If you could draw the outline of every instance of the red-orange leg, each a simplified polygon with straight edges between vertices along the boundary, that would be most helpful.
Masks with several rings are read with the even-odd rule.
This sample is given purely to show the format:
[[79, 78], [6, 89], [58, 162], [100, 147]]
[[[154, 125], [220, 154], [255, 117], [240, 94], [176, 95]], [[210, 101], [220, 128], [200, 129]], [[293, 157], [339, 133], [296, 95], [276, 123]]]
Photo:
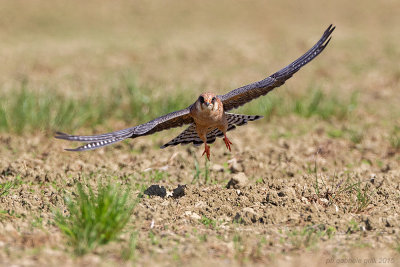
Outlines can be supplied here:
[[210, 162], [210, 146], [208, 146], [205, 142], [205, 149], [202, 155], [202, 157], [205, 153], [207, 158]]
[[231, 146], [233, 143], [227, 138], [226, 134], [224, 134], [224, 138], [223, 139], [227, 148], [227, 150], [228, 148], [230, 152], [231, 150]]

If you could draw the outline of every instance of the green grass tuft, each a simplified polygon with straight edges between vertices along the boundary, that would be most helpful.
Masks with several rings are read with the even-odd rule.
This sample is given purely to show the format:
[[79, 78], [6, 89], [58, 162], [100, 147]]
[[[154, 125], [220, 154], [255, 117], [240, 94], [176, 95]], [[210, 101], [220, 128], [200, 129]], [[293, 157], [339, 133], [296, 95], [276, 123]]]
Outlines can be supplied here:
[[8, 181], [4, 183], [1, 183], [0, 186], [0, 197], [7, 195], [12, 187], [14, 186], [14, 183], [12, 181]]
[[128, 245], [124, 248], [122, 249], [121, 256], [125, 261], [131, 260], [135, 260], [136, 254], [137, 245], [138, 237], [138, 232], [133, 232], [130, 236], [128, 243]]
[[192, 184], [197, 183], [195, 182], [200, 183], [200, 177], [203, 176], [204, 180], [204, 184], [208, 184], [210, 181], [210, 172], [209, 163], [206, 159], [204, 162], [204, 168], [202, 169], [199, 164], [199, 163], [196, 158], [195, 160], [195, 168], [193, 177]]
[[133, 122], [142, 123], [178, 109], [184, 108], [190, 104], [193, 99], [189, 99], [188, 95], [182, 93], [166, 97], [165, 96], [153, 97], [151, 89], [138, 87], [134, 82], [128, 80], [122, 85], [121, 89], [115, 89], [106, 94], [94, 94], [89, 97], [85, 97], [76, 99], [66, 97], [53, 92], [49, 89], [43, 90], [46, 92], [35, 92], [30, 90], [27, 82], [23, 82], [20, 89], [16, 89], [11, 93], [4, 93], [0, 94], [0, 131], [21, 134], [25, 131], [43, 131], [47, 132], [54, 131], [70, 131], [82, 127], [86, 127], [93, 128], [99, 125], [103, 125], [110, 120], [117, 120], [132, 124]]
[[285, 238], [291, 245], [292, 249], [297, 250], [303, 248], [310, 250], [314, 249], [318, 247], [317, 245], [320, 240], [324, 240], [331, 239], [336, 233], [336, 229], [330, 226], [326, 227], [325, 225], [321, 224], [319, 225], [313, 225], [307, 226], [299, 230], [295, 229], [288, 231]]
[[393, 129], [391, 134], [389, 138], [391, 146], [396, 149], [400, 149], [400, 126], [395, 126]]
[[201, 219], [200, 220], [201, 223], [207, 227], [213, 229], [217, 228], [216, 227], [217, 222], [214, 220], [207, 217], [203, 215]]
[[97, 246], [105, 244], [117, 238], [117, 237], [128, 221], [135, 205], [135, 203], [128, 201], [129, 190], [122, 190], [120, 186], [109, 183], [106, 185], [99, 184], [97, 195], [89, 185], [86, 191], [82, 184], [78, 182], [77, 187], [77, 195], [72, 199], [66, 197], [65, 202], [69, 215], [63, 215], [59, 210], [56, 214], [55, 219], [56, 224], [68, 240], [68, 244], [72, 246], [76, 255], [82, 255], [96, 248]]
[[[77, 98], [70, 98], [56, 93], [50, 88], [46, 88], [41, 92], [31, 91], [27, 81], [22, 82], [20, 88], [16, 88], [12, 92], [0, 94], [0, 131], [21, 134], [26, 131], [32, 132], [37, 131], [51, 132], [56, 131], [69, 131], [83, 127], [93, 128], [99, 125], [105, 125], [110, 120], [124, 121], [128, 124], [137, 123], [143, 123], [170, 112], [187, 107], [196, 99], [195, 95], [183, 91], [172, 95], [155, 95], [156, 88], [147, 88], [143, 86], [138, 86], [133, 78], [128, 77], [121, 80], [119, 88], [110, 89], [106, 94], [94, 93], [89, 96]], [[270, 94], [242, 108], [238, 113], [258, 114], [270, 118], [274, 116], [286, 116], [292, 114], [308, 118], [314, 116], [327, 120], [334, 118], [345, 119], [357, 105], [357, 95], [353, 94], [349, 100], [338, 99], [335, 95], [328, 95], [320, 90], [312, 90], [301, 96], [286, 97], [281, 94]]]
[[300, 96], [289, 96], [281, 94], [272, 93], [249, 105], [242, 108], [243, 112], [245, 113], [262, 115], [268, 119], [274, 116], [286, 116], [292, 114], [307, 118], [314, 117], [318, 117], [323, 120], [329, 120], [333, 118], [340, 119], [346, 119], [357, 106], [357, 101], [358, 93], [353, 93], [350, 97], [350, 99], [341, 99], [336, 96], [337, 95], [325, 93], [321, 90], [310, 89], [304, 94]]

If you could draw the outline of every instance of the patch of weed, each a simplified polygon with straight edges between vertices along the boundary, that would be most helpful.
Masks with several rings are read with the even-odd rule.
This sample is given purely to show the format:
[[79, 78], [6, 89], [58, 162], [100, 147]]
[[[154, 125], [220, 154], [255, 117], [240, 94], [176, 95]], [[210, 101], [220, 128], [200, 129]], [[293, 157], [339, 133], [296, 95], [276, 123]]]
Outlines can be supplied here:
[[198, 235], [198, 237], [199, 241], [203, 242], [207, 242], [207, 235], [205, 234], [200, 234], [202, 235]]
[[259, 114], [268, 119], [275, 115], [280, 116], [286, 116], [290, 114], [295, 114], [302, 117], [308, 118], [314, 116], [318, 117], [324, 120], [328, 120], [332, 118], [343, 119], [347, 118], [352, 111], [357, 107], [357, 103], [358, 93], [353, 93], [348, 100], [340, 99], [335, 94], [327, 94], [319, 89], [309, 89], [306, 93], [300, 96], [293, 97], [289, 97], [272, 93], [266, 97], [259, 100], [250, 106], [242, 108], [245, 112], [249, 112], [253, 114]]
[[66, 196], [65, 202], [69, 215], [64, 215], [59, 211], [56, 212], [55, 223], [66, 237], [69, 245], [73, 246], [74, 252], [78, 255], [82, 255], [96, 248], [97, 246], [105, 244], [113, 240], [115, 240], [128, 221], [135, 205], [128, 200], [129, 190], [122, 190], [121, 186], [110, 183], [103, 185], [100, 182], [97, 190], [97, 194], [94, 193], [94, 189], [88, 185], [86, 191], [81, 183], [77, 183], [77, 195], [72, 199]]
[[164, 96], [154, 97], [151, 90], [137, 86], [133, 81], [128, 79], [123, 81], [125, 84], [125, 89], [113, 90], [107, 94], [90, 95], [90, 97], [74, 98], [69, 98], [56, 93], [50, 88], [46, 89], [42, 92], [35, 92], [29, 89], [29, 84], [27, 80], [22, 82], [20, 88], [10, 91], [13, 93], [4, 93], [0, 94], [0, 131], [10, 132], [21, 134], [26, 130], [35, 131], [53, 131], [57, 130], [68, 131], [84, 126], [93, 128], [98, 125], [104, 124], [108, 120], [112, 119], [121, 120], [130, 123], [135, 120], [140, 123], [145, 122], [167, 113], [189, 106], [193, 99], [189, 99], [190, 94], [182, 93], [173, 96], [165, 97]]
[[6, 181], [8, 182], [2, 183], [0, 185], [0, 197], [8, 195], [10, 190], [14, 185], [15, 184], [11, 181]]
[[152, 183], [159, 183], [161, 181], [166, 180], [164, 179], [170, 175], [166, 172], [158, 170], [154, 170], [152, 171], [151, 171], [149, 176]]
[[400, 149], [400, 126], [395, 126], [393, 129], [391, 134], [389, 138], [390, 143], [392, 147], [396, 149]]
[[233, 241], [235, 253], [235, 258], [241, 262], [243, 263], [243, 261], [247, 260], [244, 254], [245, 250], [245, 246], [244, 246], [242, 237], [240, 234], [236, 233], [233, 237]]
[[154, 232], [153, 231], [149, 231], [149, 232], [148, 236], [152, 245], [158, 245], [159, 243], [159, 242]]
[[121, 255], [122, 259], [126, 260], [126, 261], [130, 260], [134, 260], [136, 256], [136, 251], [138, 239], [138, 232], [134, 232], [132, 233], [131, 234], [128, 243], [128, 245], [122, 250]]
[[2, 183], [0, 183], [0, 197], [1, 197], [5, 196], [9, 194], [11, 189], [15, 188], [22, 184], [22, 181], [20, 176], [18, 174], [15, 179], [13, 181], [9, 181]]
[[[153, 88], [148, 88], [144, 85], [139, 86], [131, 76], [121, 78], [121, 88], [111, 90], [106, 94], [100, 94], [79, 98], [71, 98], [55, 93], [51, 88], [47, 88], [40, 92], [35, 92], [29, 89], [29, 84], [27, 80], [22, 81], [20, 88], [16, 88], [10, 93], [1, 93], [0, 98], [0, 131], [11, 132], [21, 134], [26, 130], [56, 131], [54, 130], [69, 131], [83, 126], [92, 128], [103, 124], [110, 119], [121, 120], [130, 124], [134, 121], [141, 123], [151, 120], [159, 116], [176, 110], [185, 108], [194, 102], [195, 96], [185, 91], [166, 97], [162, 95], [153, 95], [157, 90]], [[357, 105], [357, 94], [353, 94], [349, 100], [340, 100], [334, 95], [328, 95], [320, 90], [311, 90], [300, 97], [290, 98], [273, 94], [259, 100], [255, 103], [245, 107], [244, 111], [250, 114], [259, 114], [269, 118], [274, 115], [283, 116], [294, 114], [308, 118], [312, 116], [317, 116], [325, 120], [333, 118], [345, 119]]]
[[329, 239], [333, 237], [336, 232], [335, 228], [329, 226], [327, 227], [321, 224], [322, 225], [317, 225], [307, 226], [302, 229], [298, 230], [291, 230], [286, 233], [286, 239], [291, 245], [293, 249], [303, 249], [301, 248], [310, 249], [314, 249], [319, 241], [325, 238]]
[[207, 227], [214, 229], [215, 229], [216, 225], [216, 221], [207, 217], [203, 215], [201, 219], [200, 220], [201, 223]]
[[201, 168], [196, 158], [195, 160], [195, 167], [192, 183], [193, 184], [197, 182], [199, 183], [200, 181], [200, 177], [203, 177], [204, 181], [204, 184], [208, 184], [210, 181], [210, 174], [209, 163], [206, 159], [204, 163], [204, 168]]
[[358, 223], [358, 222], [353, 219], [348, 223], [348, 228], [346, 232], [346, 234], [350, 234], [360, 231], [360, 227]]
[[32, 221], [31, 223], [32, 227], [38, 228], [42, 228], [43, 226], [43, 218], [39, 216], [35, 216], [35, 217]]

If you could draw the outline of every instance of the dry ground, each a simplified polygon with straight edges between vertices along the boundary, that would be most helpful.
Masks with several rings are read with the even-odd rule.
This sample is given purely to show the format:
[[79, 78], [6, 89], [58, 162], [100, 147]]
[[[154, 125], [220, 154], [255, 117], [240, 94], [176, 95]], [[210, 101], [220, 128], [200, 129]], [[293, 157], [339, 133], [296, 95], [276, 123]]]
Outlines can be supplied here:
[[[357, 92], [357, 103], [342, 116], [321, 116], [317, 111], [304, 116], [294, 112], [274, 113], [268, 118], [232, 131], [233, 151], [228, 154], [221, 140], [211, 147], [211, 162], [206, 165], [201, 157], [202, 148], [183, 146], [159, 150], [159, 146], [174, 137], [180, 130], [175, 130], [121, 143], [104, 149], [82, 153], [63, 152], [70, 144], [51, 138], [54, 127], [41, 130], [28, 127], [20, 134], [4, 128], [0, 134], [0, 182], [13, 181], [15, 185], [5, 194], [0, 196], [0, 263], [5, 266], [60, 265], [70, 266], [97, 265], [211, 265], [231, 266], [248, 265], [319, 266], [323, 264], [346, 266], [395, 266], [400, 264], [399, 201], [400, 168], [399, 91], [400, 32], [399, 3], [395, 1], [337, 1], [330, 3], [311, 1], [245, 1], [235, 2], [157, 1], [153, 2], [61, 1], [13, 1], [0, 3], [0, 82], [1, 94], [11, 97], [23, 82], [29, 91], [60, 95], [78, 100], [109, 94], [123, 85], [126, 77], [132, 78], [149, 98], [149, 110], [153, 98], [174, 98], [180, 91], [194, 96], [203, 91], [224, 92], [265, 77], [299, 56], [315, 42], [331, 22], [338, 26], [329, 47], [317, 59], [270, 95], [291, 99], [302, 98], [316, 88], [330, 97], [346, 103]], [[54, 210], [65, 210], [64, 197], [74, 193], [76, 181], [94, 184], [107, 178], [131, 187], [133, 199], [144, 189], [156, 184], [170, 190], [185, 184], [184, 194], [177, 197], [143, 196], [119, 239], [82, 257], [75, 257], [54, 221]], [[84, 134], [122, 128], [141, 121], [140, 115], [133, 114], [131, 123], [114, 116], [102, 123], [72, 130]], [[237, 175], [246, 176], [247, 183], [226, 189], [229, 180]], [[136, 248], [129, 247], [129, 238], [133, 232], [138, 233]], [[123, 251], [134, 250], [129, 260], [124, 259]]]

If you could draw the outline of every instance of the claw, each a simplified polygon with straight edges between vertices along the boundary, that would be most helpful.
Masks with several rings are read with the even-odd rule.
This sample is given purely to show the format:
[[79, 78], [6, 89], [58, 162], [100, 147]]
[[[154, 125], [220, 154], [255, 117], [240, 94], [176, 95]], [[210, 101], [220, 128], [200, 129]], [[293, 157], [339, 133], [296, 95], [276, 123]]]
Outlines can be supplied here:
[[205, 142], [205, 149], [202, 155], [202, 157], [205, 153], [207, 158], [210, 162], [210, 146], [208, 146]]
[[223, 139], [228, 150], [231, 151], [231, 146], [233, 143], [228, 139], [226, 135], [225, 136]]

